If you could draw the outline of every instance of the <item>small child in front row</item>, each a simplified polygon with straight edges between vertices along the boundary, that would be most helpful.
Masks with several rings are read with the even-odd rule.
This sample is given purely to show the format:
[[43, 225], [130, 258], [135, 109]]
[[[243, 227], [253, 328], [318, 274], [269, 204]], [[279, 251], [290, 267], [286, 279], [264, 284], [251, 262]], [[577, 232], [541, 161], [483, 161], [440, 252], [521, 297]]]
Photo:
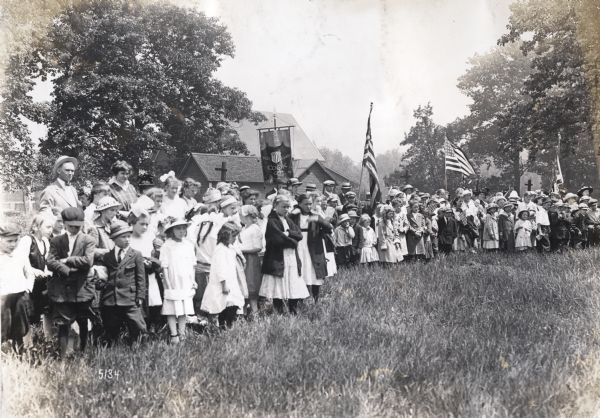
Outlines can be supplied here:
[[519, 211], [518, 216], [519, 219], [516, 222], [514, 226], [515, 234], [515, 247], [516, 251], [524, 251], [528, 250], [532, 247], [531, 234], [534, 228], [533, 224], [529, 219], [529, 209], [524, 209]]
[[108, 341], [111, 345], [117, 341], [122, 326], [127, 325], [131, 344], [148, 333], [142, 312], [142, 307], [146, 294], [146, 285], [144, 260], [140, 252], [131, 248], [130, 244], [132, 229], [128, 224], [122, 221], [114, 221], [111, 225], [110, 239], [115, 243], [114, 249], [103, 255], [102, 262], [108, 269], [108, 278], [101, 288], [101, 309], [102, 319]]
[[13, 222], [0, 226], [0, 293], [1, 343], [11, 340], [13, 348], [19, 354], [23, 348], [23, 337], [29, 332], [28, 309], [28, 293], [32, 290], [34, 282], [34, 273], [29, 264], [28, 253], [17, 248], [20, 232], [19, 226]]
[[217, 245], [213, 254], [208, 283], [202, 301], [201, 309], [212, 315], [218, 314], [219, 328], [231, 327], [237, 316], [238, 310], [242, 309], [245, 303], [244, 284], [240, 282], [246, 278], [240, 277], [236, 267], [238, 254], [233, 246], [241, 229], [233, 222], [229, 221], [224, 224], [218, 232]]
[[371, 264], [379, 261], [379, 257], [377, 249], [377, 237], [374, 229], [370, 226], [371, 220], [368, 214], [363, 214], [360, 218], [359, 224], [362, 229], [362, 239], [359, 244], [360, 248], [360, 264], [366, 264], [371, 265]]
[[162, 314], [167, 317], [167, 322], [170, 332], [170, 343], [177, 344], [185, 338], [187, 315], [194, 315], [193, 298], [197, 285], [195, 279], [195, 273], [196, 257], [193, 243], [185, 239], [189, 223], [181, 219], [177, 219], [165, 225], [165, 232], [167, 239], [160, 251], [160, 260], [163, 271], [164, 296]]
[[348, 214], [344, 214], [339, 217], [338, 224], [334, 231], [334, 241], [336, 249], [336, 263], [338, 267], [343, 266], [347, 266], [351, 263], [353, 250], [352, 242], [355, 235], [355, 231], [350, 225], [350, 218]]

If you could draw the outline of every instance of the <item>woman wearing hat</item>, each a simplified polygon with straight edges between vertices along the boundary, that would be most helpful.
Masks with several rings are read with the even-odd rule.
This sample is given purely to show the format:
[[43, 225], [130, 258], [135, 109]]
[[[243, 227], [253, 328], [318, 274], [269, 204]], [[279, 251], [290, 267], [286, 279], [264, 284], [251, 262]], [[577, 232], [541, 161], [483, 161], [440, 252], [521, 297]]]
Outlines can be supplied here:
[[122, 206], [123, 210], [128, 211], [130, 210], [131, 206], [138, 199], [138, 194], [134, 186], [129, 181], [129, 177], [131, 173], [132, 167], [130, 164], [122, 160], [114, 162], [111, 168], [113, 176], [109, 181], [110, 189], [112, 195]]
[[101, 199], [106, 196], [110, 195], [111, 189], [107, 182], [101, 181], [97, 181], [93, 186], [91, 192], [90, 198], [91, 202], [86, 208], [84, 212], [85, 214], [85, 220], [91, 224], [97, 215], [96, 210]]
[[424, 216], [420, 212], [420, 205], [416, 202], [412, 202], [407, 209], [407, 219], [409, 226], [409, 228], [406, 234], [407, 246], [408, 254], [407, 259], [409, 260], [424, 259], [426, 254], [425, 243], [425, 236], [427, 233], [427, 224]]
[[288, 306], [291, 313], [296, 315], [298, 303], [310, 295], [301, 275], [302, 266], [297, 251], [298, 242], [303, 238], [300, 228], [289, 218], [288, 214], [291, 206], [289, 197], [280, 193], [274, 200], [273, 209], [269, 215], [265, 234], [266, 248], [262, 266], [263, 277], [259, 295], [266, 298], [273, 299], [273, 306], [277, 312], [283, 313], [284, 305], [284, 300], [288, 300]]

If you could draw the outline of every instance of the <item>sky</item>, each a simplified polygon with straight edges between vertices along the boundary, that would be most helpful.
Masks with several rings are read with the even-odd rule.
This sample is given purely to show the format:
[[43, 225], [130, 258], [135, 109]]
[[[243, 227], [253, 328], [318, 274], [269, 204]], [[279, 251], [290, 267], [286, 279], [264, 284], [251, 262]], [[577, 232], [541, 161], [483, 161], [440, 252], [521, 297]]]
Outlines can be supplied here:
[[468, 68], [467, 59], [477, 53], [484, 53], [494, 47], [508, 24], [510, 0], [199, 0], [182, 0], [177, 3], [195, 7], [210, 16], [218, 17], [229, 29], [236, 47], [235, 58], [225, 60], [216, 76], [225, 83], [246, 92], [255, 110], [292, 113], [313, 142], [320, 146], [339, 149], [358, 162], [362, 157], [369, 103], [373, 101], [372, 130], [375, 152], [380, 153], [397, 147], [414, 121], [411, 115], [417, 106], [432, 103], [436, 123], [445, 124], [467, 113], [469, 100], [456, 87], [457, 79]]
[[[373, 101], [372, 131], [375, 153], [381, 153], [398, 147], [414, 121], [411, 113], [420, 105], [432, 103], [435, 123], [445, 124], [467, 113], [469, 100], [456, 87], [458, 77], [468, 69], [467, 60], [476, 53], [484, 53], [494, 47], [508, 23], [510, 0], [170, 0], [176, 4], [194, 8], [219, 19], [229, 30], [236, 48], [235, 58], [226, 58], [215, 76], [226, 84], [244, 91], [252, 102], [255, 110], [293, 114], [308, 136], [317, 146], [338, 149], [357, 162], [362, 158], [369, 104]], [[52, 85], [48, 82], [38, 85], [33, 97], [47, 97]], [[45, 135], [44, 126], [30, 125], [35, 137]]]

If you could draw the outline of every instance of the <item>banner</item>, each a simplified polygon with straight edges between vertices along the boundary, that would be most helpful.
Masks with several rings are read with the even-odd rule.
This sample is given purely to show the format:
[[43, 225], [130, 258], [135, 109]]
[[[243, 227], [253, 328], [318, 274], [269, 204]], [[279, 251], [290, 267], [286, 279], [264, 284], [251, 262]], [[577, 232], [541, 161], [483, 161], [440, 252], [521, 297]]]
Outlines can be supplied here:
[[265, 183], [273, 183], [280, 179], [286, 181], [293, 176], [291, 145], [291, 136], [290, 127], [279, 128], [259, 131], [259, 136], [261, 153], [261, 157], [263, 172]]

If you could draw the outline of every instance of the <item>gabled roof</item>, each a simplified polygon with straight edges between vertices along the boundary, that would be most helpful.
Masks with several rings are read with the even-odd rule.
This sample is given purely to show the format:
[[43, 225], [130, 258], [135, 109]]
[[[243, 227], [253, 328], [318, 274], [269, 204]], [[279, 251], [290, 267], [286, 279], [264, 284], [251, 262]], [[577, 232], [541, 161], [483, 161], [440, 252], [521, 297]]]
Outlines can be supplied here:
[[293, 169], [294, 177], [299, 178], [308, 170], [315, 164], [318, 164], [325, 172], [330, 178], [338, 183], [345, 182], [349, 182], [355, 185], [358, 184], [346, 176], [330, 168], [322, 161], [313, 159], [311, 160], [293, 160]]
[[213, 182], [217, 182], [221, 180], [221, 172], [217, 169], [221, 168], [223, 162], [226, 162], [226, 181], [233, 181], [241, 183], [263, 183], [264, 181], [261, 162], [260, 158], [255, 156], [226, 155], [198, 153], [191, 153], [191, 157], [187, 160], [182, 172], [191, 161], [195, 162], [207, 179], [207, 181]]
[[[308, 137], [292, 114], [284, 113], [276, 113], [277, 127], [289, 126], [293, 126], [291, 134], [292, 148], [292, 157], [294, 160], [303, 159], [324, 161], [325, 159], [321, 154], [316, 146]], [[241, 141], [245, 143], [248, 149], [252, 155], [260, 156], [260, 149], [258, 129], [264, 129], [273, 128], [273, 112], [267, 112], [259, 111], [268, 119], [256, 125], [251, 121], [246, 119], [239, 122], [230, 122], [230, 127], [237, 131]]]

